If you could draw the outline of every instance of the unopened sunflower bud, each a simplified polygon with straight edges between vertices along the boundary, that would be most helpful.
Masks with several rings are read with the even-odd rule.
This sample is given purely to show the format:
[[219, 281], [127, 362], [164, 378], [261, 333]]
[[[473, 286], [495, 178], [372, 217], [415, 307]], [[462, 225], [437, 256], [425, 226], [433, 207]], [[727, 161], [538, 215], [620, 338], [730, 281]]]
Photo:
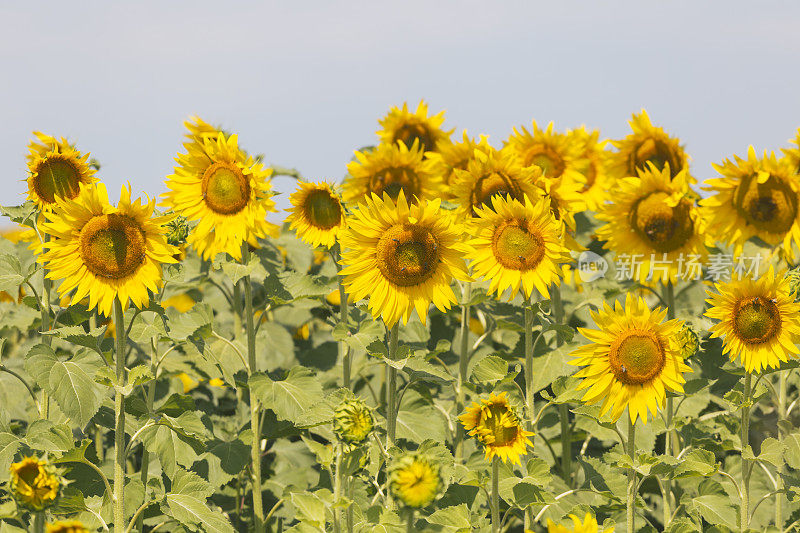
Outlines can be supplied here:
[[800, 298], [800, 267], [795, 268], [787, 272], [786, 277], [788, 279], [790, 287], [790, 292], [796, 299]]
[[684, 324], [681, 329], [678, 335], [678, 342], [681, 350], [681, 354], [684, 360], [690, 358], [697, 353], [699, 346], [699, 337], [692, 327], [687, 324]]
[[183, 216], [177, 215], [166, 225], [167, 231], [167, 239], [168, 243], [174, 246], [179, 246], [184, 244], [188, 238], [189, 230], [187, 219]]
[[343, 401], [335, 410], [334, 414], [333, 425], [334, 431], [341, 441], [348, 443], [353, 444], [362, 442], [369, 434], [372, 431], [374, 424], [373, 416], [369, 408], [362, 398], [356, 398]]
[[440, 490], [441, 482], [439, 467], [422, 454], [409, 454], [394, 462], [389, 471], [390, 489], [393, 495], [407, 507], [416, 508], [424, 507], [432, 502]]
[[12, 464], [10, 468], [10, 485], [12, 494], [19, 506], [35, 511], [40, 511], [51, 506], [58, 496], [62, 485], [60, 477], [53, 466], [46, 461], [33, 457], [25, 457], [20, 462]]

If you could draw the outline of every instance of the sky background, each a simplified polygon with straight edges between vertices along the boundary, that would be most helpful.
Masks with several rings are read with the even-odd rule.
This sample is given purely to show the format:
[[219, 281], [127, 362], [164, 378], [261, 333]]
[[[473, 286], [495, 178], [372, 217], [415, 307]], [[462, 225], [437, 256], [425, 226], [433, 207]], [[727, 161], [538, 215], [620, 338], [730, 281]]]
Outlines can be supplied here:
[[[800, 2], [706, 1], [632, 2], [537, 2], [411, 1], [393, 2], [211, 2], [207, 1], [2, 3], [0, 15], [0, 205], [23, 202], [26, 147], [33, 129], [68, 138], [103, 164], [98, 176], [108, 184], [113, 202], [122, 184], [130, 180], [135, 194], [161, 194], [183, 134], [182, 122], [194, 113], [239, 135], [240, 145], [252, 153], [263, 153], [267, 163], [297, 168], [308, 179], [341, 179], [354, 149], [374, 142], [379, 119], [393, 105], [426, 99], [434, 111], [446, 109], [446, 127], [486, 134], [498, 146], [516, 125], [553, 121], [559, 130], [584, 124], [601, 130], [602, 137], [617, 138], [627, 134], [630, 115], [645, 107], [655, 123], [680, 137], [692, 159], [692, 172], [702, 180], [716, 175], [710, 164], [754, 145], [758, 151], [785, 148], [800, 124]], [[290, 193], [295, 183], [289, 178], [276, 178], [275, 189]], [[286, 193], [278, 206], [286, 207]]]

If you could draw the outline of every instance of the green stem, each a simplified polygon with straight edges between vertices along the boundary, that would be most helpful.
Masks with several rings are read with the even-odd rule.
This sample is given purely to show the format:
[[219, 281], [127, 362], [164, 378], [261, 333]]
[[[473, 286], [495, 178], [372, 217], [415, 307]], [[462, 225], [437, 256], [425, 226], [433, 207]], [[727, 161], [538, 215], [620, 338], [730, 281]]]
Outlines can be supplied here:
[[632, 465], [628, 470], [628, 483], [627, 492], [626, 513], [627, 533], [635, 533], [634, 513], [635, 507], [635, 499], [637, 490], [636, 473], [633, 467], [635, 451], [635, 426], [628, 413], [626, 416], [628, 423], [628, 433], [626, 445], [627, 449], [627, 454]]
[[337, 444], [334, 449], [335, 453], [335, 467], [334, 476], [333, 499], [333, 525], [335, 533], [341, 533], [341, 527], [340, 520], [341, 514], [341, 509], [337, 506], [341, 496], [342, 477], [341, 473], [342, 451], [342, 447]]
[[[677, 434], [672, 427], [674, 414], [674, 398], [671, 396], [667, 396], [665, 404], [664, 414], [667, 431], [665, 435], [664, 451], [665, 455], [672, 456], [676, 456], [679, 452], [679, 446]], [[663, 524], [665, 529], [670, 523], [672, 518], [672, 480], [666, 477], [663, 481], [664, 486], [663, 517]], [[674, 286], [670, 280], [663, 286], [664, 300], [667, 306], [667, 315], [670, 320], [675, 318]]]
[[[787, 414], [786, 415], [787, 383], [787, 375], [788, 371], [780, 371], [778, 374], [779, 381], [778, 386], [778, 404], [777, 408], [778, 418], [778, 439], [781, 449], [783, 446], [784, 433], [780, 422], [786, 420]], [[776, 496], [775, 525], [781, 533], [783, 532], [783, 511], [784, 495], [779, 492]], [[779, 489], [783, 484], [781, 477], [784, 472], [785, 464], [778, 468]]]
[[[396, 425], [397, 411], [399, 407], [396, 403], [397, 387], [397, 369], [389, 365], [388, 370], [388, 381], [387, 385], [388, 389], [387, 412], [387, 441], [386, 446], [387, 450], [394, 445], [396, 434]], [[397, 321], [390, 331], [388, 347], [388, 358], [393, 361], [396, 358], [398, 346], [399, 324]]]
[[749, 444], [749, 432], [750, 402], [752, 382], [752, 373], [746, 372], [744, 380], [744, 394], [741, 417], [741, 432], [742, 462], [741, 466], [742, 474], [742, 491], [741, 510], [740, 529], [743, 533], [748, 529], [750, 517], [749, 514], [749, 488], [750, 474], [749, 469], [750, 465], [744, 454], [746, 448]]
[[501, 524], [500, 523], [499, 500], [499, 456], [494, 456], [492, 460], [492, 472], [491, 509], [491, 515], [492, 533], [499, 533]]
[[34, 512], [33, 520], [32, 533], [44, 533], [45, 529], [45, 515], [44, 511]]
[[[524, 302], [525, 360], [525, 385], [526, 427], [527, 431], [535, 432], [536, 423], [534, 419], [535, 407], [534, 402], [533, 379], [533, 328], [534, 316], [530, 297]], [[532, 507], [527, 507], [524, 512], [524, 518], [523, 523], [525, 531], [533, 528], [533, 511]]]
[[[471, 283], [465, 281], [462, 287], [462, 302], [460, 332], [459, 367], [459, 371], [456, 388], [456, 411], [459, 416], [464, 410], [464, 403], [465, 395], [464, 386], [468, 380], [467, 376], [469, 356], [469, 330], [470, 310], [469, 301], [471, 294]], [[455, 441], [454, 445], [456, 462], [460, 462], [463, 456], [463, 444], [465, 432], [462, 424], [457, 423]]]
[[[339, 343], [340, 359], [342, 361], [343, 385], [346, 389], [351, 389], [351, 378], [352, 356], [348, 346], [344, 340]], [[340, 323], [344, 325], [348, 329], [348, 300], [342, 280], [341, 275], [338, 278], [338, 288], [340, 300]], [[341, 269], [339, 262], [334, 255], [334, 260], [338, 271]]]
[[[250, 416], [252, 436], [251, 448], [252, 488], [254, 529], [256, 533], [263, 533], [265, 529], [265, 524], [262, 491], [261, 452], [260, 448], [261, 440], [260, 405], [254, 394], [250, 390]], [[244, 289], [244, 302], [245, 306], [244, 315], [246, 325], [248, 365], [249, 377], [257, 371], [255, 330], [253, 316], [252, 288], [250, 276], [248, 275], [242, 278]], [[245, 241], [242, 245], [242, 264], [248, 264], [250, 253], [248, 245]]]
[[125, 530], [124, 499], [125, 467], [126, 462], [125, 453], [125, 425], [124, 396], [121, 391], [125, 384], [126, 379], [125, 370], [125, 349], [126, 345], [124, 319], [122, 305], [118, 297], [114, 301], [114, 321], [116, 337], [115, 357], [116, 375], [117, 386], [114, 393], [115, 419], [115, 451], [114, 474], [114, 503], [113, 512], [115, 533], [121, 533]]
[[407, 524], [407, 525], [406, 529], [407, 533], [413, 533], [416, 531], [414, 527], [415, 521], [415, 511], [411, 508], [408, 513]]
[[[242, 301], [241, 288], [239, 283], [235, 283], [233, 289], [233, 294], [232, 298], [234, 310], [233, 316], [234, 324], [233, 329], [234, 339], [238, 339], [241, 337], [242, 329]], [[243, 263], [244, 261], [244, 254], [243, 256]]]
[[[43, 269], [43, 290], [41, 310], [41, 328], [43, 332], [50, 330], [51, 298], [52, 280], [47, 277], [47, 269]], [[43, 419], [49, 419], [49, 413], [50, 399], [48, 394], [42, 390], [41, 411]], [[50, 346], [52, 343], [52, 335], [44, 335], [42, 341], [45, 345]], [[49, 234], [44, 234], [44, 243], [49, 242]]]
[[[158, 341], [156, 337], [151, 338], [151, 353], [150, 362], [151, 372], [154, 379], [146, 385], [146, 396], [145, 400], [148, 414], [148, 416], [152, 416], [154, 404], [156, 388], [156, 382], [158, 367]], [[141, 470], [140, 477], [144, 487], [147, 487], [149, 472], [150, 454], [143, 445], [142, 449]], [[135, 527], [137, 531], [143, 532], [143, 524], [144, 514], [139, 514]]]
[[[571, 427], [569, 415], [569, 409], [567, 404], [563, 403], [559, 405], [559, 414], [561, 433], [561, 447], [562, 451], [561, 464], [562, 477], [569, 488], [572, 488], [572, 468], [571, 464], [572, 456], [572, 452], [571, 448], [572, 442]], [[554, 321], [560, 325], [564, 322], [564, 311], [560, 287], [554, 283], [550, 288], [552, 309]], [[557, 336], [557, 347], [562, 344], [560, 337]]]

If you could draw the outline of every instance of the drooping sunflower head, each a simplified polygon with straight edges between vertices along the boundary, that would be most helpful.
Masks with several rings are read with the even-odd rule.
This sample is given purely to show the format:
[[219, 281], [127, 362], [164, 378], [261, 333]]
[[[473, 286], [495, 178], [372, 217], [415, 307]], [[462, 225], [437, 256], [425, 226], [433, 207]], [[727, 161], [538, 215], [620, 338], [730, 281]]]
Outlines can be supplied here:
[[430, 152], [425, 155], [435, 164], [435, 173], [444, 177], [444, 183], [445, 187], [443, 191], [445, 196], [451, 197], [452, 193], [448, 187], [454, 183], [457, 179], [456, 170], [464, 171], [467, 170], [469, 163], [474, 157], [474, 153], [476, 148], [484, 151], [492, 149], [488, 143], [488, 137], [484, 135], [480, 136], [478, 142], [468, 136], [466, 130], [463, 133], [462, 141], [454, 143], [448, 142], [440, 142], [436, 152]]
[[81, 185], [86, 185], [96, 182], [95, 169], [89, 166], [88, 161], [89, 153], [83, 154], [79, 151], [64, 138], [59, 139], [39, 132], [33, 132], [37, 140], [33, 140], [28, 144], [29, 152], [27, 157], [29, 174], [27, 179], [28, 189], [27, 197], [34, 202], [40, 210], [51, 210], [56, 204], [56, 199], [60, 197], [71, 199], [75, 198], [79, 193]]
[[334, 411], [333, 427], [335, 433], [339, 439], [346, 443], [355, 444], [363, 442], [372, 430], [374, 425], [374, 420], [371, 411], [362, 398], [353, 398], [343, 401]]
[[570, 250], [580, 251], [583, 249], [572, 237], [576, 229], [575, 213], [580, 213], [587, 209], [586, 203], [575, 182], [562, 179], [547, 179], [542, 177], [536, 181], [538, 192], [548, 201], [554, 217], [558, 220], [563, 222], [567, 231], [565, 235]]
[[533, 433], [523, 429], [515, 410], [509, 402], [505, 392], [498, 395], [492, 393], [487, 397], [481, 398], [480, 402], [473, 402], [466, 412], [458, 417], [467, 432], [484, 446], [485, 456], [489, 460], [496, 456], [500, 458], [503, 462], [520, 463], [520, 457], [527, 453], [527, 447], [533, 445], [529, 438]]
[[456, 178], [452, 185], [452, 193], [459, 205], [458, 214], [462, 219], [477, 216], [477, 207], [491, 207], [491, 199], [496, 196], [504, 197], [508, 196], [520, 202], [524, 201], [525, 196], [534, 197], [538, 194], [536, 183], [541, 177], [541, 168], [534, 166], [523, 166], [518, 156], [509, 149], [496, 150], [487, 145], [473, 150], [473, 157], [468, 163], [466, 170], [454, 169]]
[[573, 522], [572, 527], [556, 524], [550, 519], [547, 520], [548, 533], [614, 533], [614, 527], [601, 530], [597, 521], [591, 514], [587, 512], [582, 522], [575, 514], [570, 514], [569, 517]]
[[46, 214], [47, 222], [41, 225], [43, 230], [51, 239], [45, 243], [46, 251], [36, 259], [48, 269], [48, 278], [62, 281], [58, 288], [59, 296], [71, 294], [71, 302], [78, 302], [89, 296], [89, 309], [97, 308], [100, 313], [110, 316], [116, 297], [126, 308], [130, 300], [139, 309], [149, 304], [151, 292], [156, 292], [162, 283], [162, 263], [175, 263], [174, 255], [179, 251], [167, 242], [167, 225], [171, 216], [154, 216], [155, 199], [143, 204], [139, 198], [132, 203], [129, 188], [123, 187], [120, 200], [116, 207], [110, 205], [105, 185], [86, 186], [74, 200], [58, 199], [58, 209]]
[[377, 133], [382, 143], [392, 145], [401, 141], [409, 150], [416, 142], [422, 152], [437, 150], [440, 143], [448, 140], [453, 130], [444, 131], [442, 127], [445, 112], [441, 111], [435, 115], [428, 117], [428, 106], [424, 101], [420, 101], [415, 112], [410, 112], [407, 102], [403, 104], [402, 108], [392, 107], [388, 114], [378, 121], [382, 127]]
[[417, 141], [409, 147], [399, 141], [394, 144], [381, 144], [371, 151], [365, 152], [355, 151], [355, 159], [348, 164], [348, 175], [343, 184], [343, 196], [345, 203], [358, 202], [372, 194], [382, 197], [385, 192], [395, 201], [402, 190], [407, 198], [413, 197], [430, 199], [440, 197], [442, 189], [442, 177], [436, 170], [433, 162], [424, 158], [424, 153]]
[[33, 511], [40, 511], [49, 507], [54, 503], [59, 494], [61, 483], [60, 477], [52, 465], [46, 461], [33, 457], [24, 457], [20, 462], [12, 464], [10, 468], [10, 485], [12, 494], [19, 505]]
[[389, 469], [389, 486], [393, 495], [407, 507], [414, 508], [426, 507], [434, 500], [440, 490], [442, 483], [438, 466], [424, 455], [417, 453], [409, 453], [395, 461]]
[[276, 212], [269, 177], [272, 172], [239, 148], [237, 135], [228, 136], [220, 132], [215, 136], [205, 136], [197, 142], [185, 143], [187, 154], [178, 154], [176, 160], [178, 164], [166, 182], [169, 191], [163, 195], [167, 206], [190, 221], [199, 221], [186, 241], [205, 259], [209, 260], [219, 253], [227, 253], [237, 260], [241, 259], [241, 247], [244, 242], [257, 247], [257, 239], [268, 235], [277, 237], [278, 227], [266, 221], [267, 212]]
[[798, 351], [795, 345], [800, 339], [800, 303], [795, 301], [790, 282], [783, 274], [776, 275], [771, 267], [767, 274], [755, 280], [749, 277], [724, 283], [715, 284], [716, 291], [706, 300], [710, 307], [704, 315], [720, 321], [710, 328], [711, 336], [723, 338], [723, 351], [728, 354], [731, 362], [739, 358], [747, 373], [759, 372], [769, 367], [777, 369], [782, 361], [797, 357]]
[[327, 182], [310, 183], [301, 182], [295, 192], [291, 194], [289, 199], [292, 206], [286, 210], [291, 213], [286, 217], [291, 229], [296, 231], [298, 237], [313, 247], [322, 246], [329, 248], [335, 244], [338, 232], [346, 225], [345, 211], [339, 196]]
[[737, 253], [741, 252], [744, 243], [754, 236], [772, 245], [781, 244], [785, 252], [791, 254], [792, 240], [800, 246], [800, 229], [798, 203], [799, 182], [790, 163], [785, 159], [777, 160], [774, 154], [757, 157], [754, 148], [749, 146], [747, 160], [734, 156], [735, 161], [726, 160], [720, 165], [712, 165], [723, 177], [708, 180], [706, 190], [712, 191], [713, 195], [702, 200], [701, 205], [705, 208], [709, 229], [717, 240], [733, 245]]
[[534, 120], [532, 126], [532, 133], [522, 126], [519, 131], [514, 127], [514, 132], [506, 142], [506, 146], [517, 154], [521, 160], [523, 166], [538, 166], [542, 171], [544, 178], [550, 180], [563, 180], [569, 183], [585, 185], [586, 180], [579, 170], [583, 162], [580, 144], [574, 142], [566, 135], [554, 131], [552, 121], [545, 129], [541, 129]]
[[577, 390], [588, 389], [582, 399], [588, 405], [602, 402], [601, 411], [603, 415], [611, 410], [611, 416], [614, 421], [618, 420], [626, 408], [633, 423], [640, 417], [646, 425], [649, 411], [655, 416], [664, 405], [667, 390], [682, 393], [685, 381], [683, 373], [692, 371], [685, 363], [677, 340], [682, 324], [679, 320], [664, 321], [666, 317], [666, 310], [659, 308], [651, 311], [643, 299], [627, 293], [624, 307], [617, 300], [613, 308], [606, 303], [603, 308], [591, 313], [598, 330], [579, 328], [579, 332], [592, 342], [573, 351], [571, 355], [576, 358], [569, 363], [583, 368], [574, 375], [582, 380]]
[[197, 116], [193, 116], [183, 123], [188, 131], [185, 135], [189, 142], [203, 145], [206, 138], [207, 138], [214, 142], [220, 134], [226, 134], [220, 129], [213, 126]]
[[509, 288], [511, 301], [521, 288], [524, 295], [529, 298], [534, 289], [544, 296], [549, 298], [548, 285], [560, 283], [560, 264], [570, 261], [569, 251], [564, 244], [564, 224], [554, 218], [548, 200], [540, 196], [531, 198], [526, 195], [522, 203], [507, 196], [493, 196], [491, 207], [476, 207], [477, 216], [470, 225], [473, 238], [468, 242], [470, 249], [467, 255], [475, 276], [490, 280], [489, 292], [496, 292], [499, 297]]
[[634, 132], [620, 140], [611, 142], [617, 149], [616, 153], [612, 155], [609, 168], [611, 174], [615, 179], [638, 176], [638, 171], [647, 170], [647, 164], [652, 163], [659, 171], [669, 167], [670, 174], [674, 177], [681, 171], [686, 170], [686, 178], [689, 183], [697, 182], [688, 172], [688, 157], [680, 143], [679, 139], [671, 136], [661, 127], [654, 127], [647, 112], [643, 109], [639, 115], [634, 114], [632, 119], [629, 123]]
[[79, 520], [68, 520], [64, 521], [59, 521], [47, 525], [46, 529], [46, 533], [89, 533], [89, 531]]
[[707, 255], [704, 234], [704, 224], [699, 210], [689, 195], [685, 172], [681, 171], [672, 178], [668, 170], [659, 170], [653, 165], [648, 165], [648, 169], [639, 173], [639, 177], [623, 178], [617, 181], [616, 189], [611, 202], [605, 204], [596, 217], [607, 224], [597, 229], [597, 236], [606, 241], [605, 247], [618, 254], [638, 254], [641, 258], [641, 264], [636, 274], [640, 280], [671, 281], [676, 282], [681, 268], [681, 257], [696, 256], [704, 259]]
[[607, 170], [609, 154], [605, 149], [608, 140], [599, 140], [600, 130], [589, 131], [582, 126], [576, 129], [567, 131], [566, 136], [569, 143], [578, 146], [580, 157], [576, 165], [578, 170], [585, 178], [580, 193], [588, 209], [598, 211], [608, 197], [610, 181]]
[[450, 285], [453, 279], [468, 280], [464, 258], [465, 247], [461, 242], [464, 231], [461, 225], [453, 222], [452, 217], [443, 216], [438, 199], [432, 201], [422, 200], [410, 206], [402, 190], [395, 203], [386, 193], [382, 199], [375, 195], [362, 201], [348, 219], [347, 227], [340, 233], [340, 244], [344, 250], [342, 257], [343, 268], [341, 272], [344, 286], [354, 301], [369, 298], [369, 307], [374, 317], [382, 317], [387, 326], [392, 327], [401, 317], [406, 324], [414, 308], [424, 324], [431, 302], [441, 311], [447, 311], [456, 300]]

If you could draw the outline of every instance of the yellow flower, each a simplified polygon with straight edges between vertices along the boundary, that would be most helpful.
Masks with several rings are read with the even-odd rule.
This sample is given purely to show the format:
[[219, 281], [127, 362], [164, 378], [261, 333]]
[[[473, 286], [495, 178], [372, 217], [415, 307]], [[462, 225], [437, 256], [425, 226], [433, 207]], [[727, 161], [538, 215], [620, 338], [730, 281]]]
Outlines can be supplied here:
[[192, 309], [196, 302], [188, 293], [180, 293], [171, 296], [163, 300], [161, 304], [163, 308], [174, 308], [180, 313], [184, 313]]
[[618, 300], [613, 308], [606, 303], [602, 309], [590, 313], [598, 329], [577, 328], [579, 332], [592, 342], [573, 351], [571, 355], [575, 357], [569, 364], [584, 367], [574, 375], [578, 378], [583, 378], [576, 390], [588, 389], [582, 399], [587, 405], [602, 402], [601, 414], [611, 411], [612, 420], [618, 420], [626, 408], [633, 423], [640, 417], [646, 425], [648, 418], [648, 409], [654, 416], [664, 405], [667, 389], [682, 394], [685, 381], [683, 373], [692, 371], [684, 362], [678, 340], [682, 324], [679, 320], [665, 321], [667, 310], [659, 308], [651, 311], [642, 298], [627, 293], [624, 309]]
[[562, 180], [571, 184], [585, 184], [586, 179], [579, 170], [582, 164], [581, 157], [581, 144], [572, 142], [569, 136], [553, 131], [552, 121], [543, 131], [534, 120], [532, 126], [533, 134], [525, 128], [520, 126], [520, 131], [514, 128], [514, 132], [506, 142], [506, 146], [518, 155], [524, 167], [534, 165], [540, 167], [545, 178], [551, 180]]
[[140, 199], [132, 203], [129, 188], [123, 186], [118, 207], [111, 206], [104, 184], [83, 187], [80, 195], [73, 200], [59, 199], [57, 209], [46, 214], [48, 222], [42, 224], [42, 230], [52, 238], [44, 245], [48, 250], [36, 259], [48, 269], [47, 278], [63, 280], [57, 289], [60, 296], [72, 293], [71, 302], [79, 302], [88, 295], [90, 310], [96, 307], [100, 313], [110, 317], [115, 297], [127, 308], [129, 300], [138, 308], [148, 306], [151, 292], [155, 293], [162, 284], [162, 263], [175, 263], [176, 248], [167, 243], [164, 226], [170, 217], [162, 216], [153, 217], [155, 199], [143, 205]]
[[193, 115], [189, 120], [185, 121], [184, 125], [189, 132], [185, 135], [189, 140], [190, 143], [198, 143], [199, 145], [203, 145], [206, 138], [216, 142], [219, 135], [225, 133], [220, 129], [209, 124], [199, 117]]
[[611, 142], [619, 150], [611, 156], [609, 170], [614, 179], [637, 176], [638, 170], [646, 170], [648, 162], [653, 163], [660, 171], [669, 166], [670, 174], [674, 177], [681, 171], [686, 170], [686, 178], [689, 183], [697, 182], [688, 172], [688, 158], [678, 138], [672, 137], [660, 127], [654, 127], [647, 112], [643, 108], [639, 115], [634, 114], [629, 124], [634, 132], [621, 140]]
[[447, 141], [453, 130], [445, 131], [441, 128], [444, 121], [444, 110], [432, 116], [428, 117], [428, 106], [421, 100], [415, 112], [410, 112], [407, 103], [403, 104], [402, 108], [392, 107], [388, 114], [379, 122], [383, 129], [377, 132], [382, 143], [393, 145], [400, 140], [409, 149], [416, 141], [422, 152], [434, 151], [442, 141]]
[[[474, 158], [474, 150], [478, 148], [485, 151], [491, 149], [488, 143], [488, 138], [482, 134], [477, 142], [470, 138], [465, 130], [463, 133], [463, 140], [457, 143], [445, 142], [440, 142], [436, 152], [430, 152], [425, 155], [434, 163], [436, 169], [436, 173], [443, 176], [445, 186], [449, 186], [457, 180], [456, 170], [466, 171], [469, 163]], [[444, 193], [447, 197], [451, 196], [451, 191], [445, 187]]]
[[778, 368], [781, 361], [786, 361], [790, 358], [797, 358], [798, 352], [795, 344], [800, 342], [800, 303], [796, 302], [792, 293], [790, 280], [781, 274], [776, 276], [771, 267], [767, 274], [755, 280], [749, 277], [724, 283], [715, 284], [716, 293], [709, 294], [710, 298], [706, 300], [711, 308], [704, 315], [720, 321], [710, 328], [711, 336], [723, 338], [723, 350], [733, 362], [739, 357], [747, 373], [759, 372], [769, 367]]
[[607, 140], [599, 141], [599, 130], [588, 131], [582, 126], [576, 129], [567, 131], [566, 136], [570, 143], [578, 145], [581, 156], [576, 165], [578, 170], [584, 177], [585, 182], [579, 191], [589, 210], [597, 211], [603, 204], [608, 196], [610, 184], [610, 180], [607, 171], [607, 164], [609, 153], [605, 148]]
[[10, 468], [11, 480], [11, 491], [19, 505], [35, 511], [40, 511], [52, 505], [58, 495], [61, 484], [59, 479], [53, 468], [48, 462], [40, 460], [35, 457], [24, 457], [20, 462], [12, 464]]
[[343, 196], [345, 203], [358, 202], [372, 194], [382, 197], [385, 192], [395, 201], [402, 190], [408, 199], [417, 198], [431, 199], [439, 197], [442, 189], [442, 176], [436, 172], [435, 164], [423, 158], [424, 152], [417, 141], [409, 147], [399, 141], [393, 144], [381, 144], [369, 152], [355, 151], [355, 159], [348, 164], [348, 175], [343, 184]]
[[480, 403], [474, 402], [459, 418], [466, 431], [484, 446], [486, 459], [491, 459], [496, 456], [504, 462], [508, 461], [519, 464], [521, 456], [527, 454], [527, 447], [533, 445], [529, 438], [533, 433], [523, 429], [514, 410], [504, 392], [498, 395], [491, 393], [488, 398], [482, 398]]
[[363, 442], [372, 430], [374, 425], [374, 421], [371, 411], [362, 398], [354, 398], [342, 402], [334, 411], [333, 428], [335, 433], [342, 441], [353, 444]]
[[341, 296], [338, 289], [331, 292], [326, 296], [326, 300], [330, 305], [337, 306], [341, 305]]
[[290, 223], [290, 229], [296, 231], [298, 237], [312, 247], [323, 246], [330, 248], [335, 244], [338, 232], [345, 227], [345, 212], [340, 199], [329, 184], [324, 182], [314, 183], [307, 183], [301, 182], [295, 192], [290, 195], [291, 208], [285, 209], [290, 213], [285, 220]]
[[439, 467], [423, 455], [419, 454], [408, 454], [395, 462], [391, 467], [388, 473], [391, 493], [407, 507], [416, 508], [425, 507], [433, 501], [440, 489], [441, 483]]
[[794, 170], [796, 174], [800, 173], [800, 128], [798, 128], [796, 135], [794, 139], [789, 141], [796, 146], [788, 149], [780, 149], [785, 155], [785, 157]]
[[422, 200], [418, 203], [409, 205], [402, 190], [396, 203], [385, 193], [382, 200], [374, 194], [362, 202], [349, 219], [347, 228], [339, 235], [342, 248], [343, 284], [354, 302], [368, 297], [370, 310], [375, 318], [382, 317], [388, 327], [393, 326], [401, 317], [406, 324], [414, 308], [424, 324], [431, 302], [444, 313], [457, 301], [450, 285], [453, 279], [467, 280], [468, 276], [463, 258], [464, 246], [460, 241], [464, 230], [460, 225], [451, 223], [450, 217], [442, 217], [439, 200], [430, 201]]
[[611, 203], [604, 204], [596, 219], [607, 223], [596, 231], [599, 238], [606, 241], [604, 247], [614, 251], [617, 255], [626, 254], [637, 256], [638, 272], [633, 273], [641, 281], [650, 280], [676, 283], [685, 273], [680, 271], [684, 259], [695, 256], [703, 263], [707, 255], [704, 239], [705, 232], [701, 213], [687, 193], [686, 174], [682, 171], [671, 177], [669, 171], [656, 169], [652, 164], [647, 170], [639, 172], [639, 177], [629, 177], [618, 180]]
[[185, 373], [182, 372], [177, 375], [177, 378], [181, 381], [183, 388], [183, 393], [185, 394], [198, 387], [200, 383], [200, 381], [193, 378]]
[[46, 528], [46, 533], [89, 533], [89, 529], [83, 526], [81, 522], [77, 520], [70, 520], [68, 521], [58, 521], [52, 524], [48, 524]]
[[749, 146], [747, 160], [734, 156], [735, 162], [726, 159], [721, 165], [712, 165], [724, 177], [707, 180], [705, 189], [713, 192], [713, 196], [703, 199], [700, 203], [704, 208], [709, 230], [715, 239], [735, 247], [735, 253], [741, 253], [744, 243], [752, 237], [757, 237], [771, 245], [781, 245], [786, 253], [791, 255], [792, 240], [800, 246], [800, 224], [798, 220], [798, 196], [800, 184], [788, 159], [777, 160], [773, 153], [760, 159], [756, 155], [754, 148]]
[[28, 146], [30, 152], [27, 157], [29, 175], [27, 179], [28, 189], [28, 199], [34, 201], [40, 210], [49, 210], [56, 206], [56, 197], [71, 199], [77, 198], [80, 191], [81, 185], [88, 185], [98, 180], [94, 176], [95, 170], [88, 165], [87, 161], [89, 154], [82, 154], [64, 138], [59, 139], [39, 132], [33, 132], [38, 141], [31, 141]]
[[297, 328], [293, 336], [294, 339], [303, 340], [308, 340], [310, 336], [310, 322], [306, 322]]
[[598, 521], [587, 512], [582, 523], [577, 516], [572, 514], [569, 515], [573, 522], [573, 527], [569, 528], [565, 526], [556, 524], [549, 519], [547, 520], [548, 533], [614, 533], [614, 528], [613, 527], [601, 530], [600, 531]]
[[272, 198], [270, 177], [272, 169], [266, 169], [238, 147], [238, 139], [236, 135], [227, 136], [220, 132], [217, 136], [207, 135], [184, 145], [187, 150], [187, 154], [177, 154], [178, 165], [166, 181], [169, 191], [163, 195], [167, 206], [190, 221], [199, 221], [186, 239], [206, 261], [221, 253], [227, 253], [235, 259], [240, 261], [242, 243], [246, 242], [253, 246], [258, 246], [257, 239], [268, 235], [277, 237], [278, 227], [266, 221], [267, 212], [275, 212], [275, 204]]
[[526, 195], [532, 198], [540, 194], [535, 182], [541, 177], [541, 168], [534, 166], [523, 166], [518, 156], [508, 149], [496, 150], [488, 146], [473, 150], [473, 158], [468, 162], [466, 170], [454, 169], [456, 178], [452, 185], [452, 193], [459, 205], [458, 216], [465, 218], [476, 216], [476, 209], [483, 206], [491, 207], [491, 200], [493, 196], [509, 197], [521, 202]]
[[509, 300], [513, 300], [520, 288], [527, 299], [535, 289], [545, 297], [549, 297], [548, 285], [560, 282], [560, 264], [570, 260], [569, 252], [563, 243], [564, 227], [560, 221], [556, 221], [545, 198], [537, 197], [524, 197], [524, 204], [509, 197], [493, 196], [490, 207], [479, 207], [475, 209], [477, 216], [471, 225], [474, 238], [468, 242], [470, 249], [467, 254], [474, 275], [490, 281], [489, 292], [496, 292], [498, 297], [510, 288]]

